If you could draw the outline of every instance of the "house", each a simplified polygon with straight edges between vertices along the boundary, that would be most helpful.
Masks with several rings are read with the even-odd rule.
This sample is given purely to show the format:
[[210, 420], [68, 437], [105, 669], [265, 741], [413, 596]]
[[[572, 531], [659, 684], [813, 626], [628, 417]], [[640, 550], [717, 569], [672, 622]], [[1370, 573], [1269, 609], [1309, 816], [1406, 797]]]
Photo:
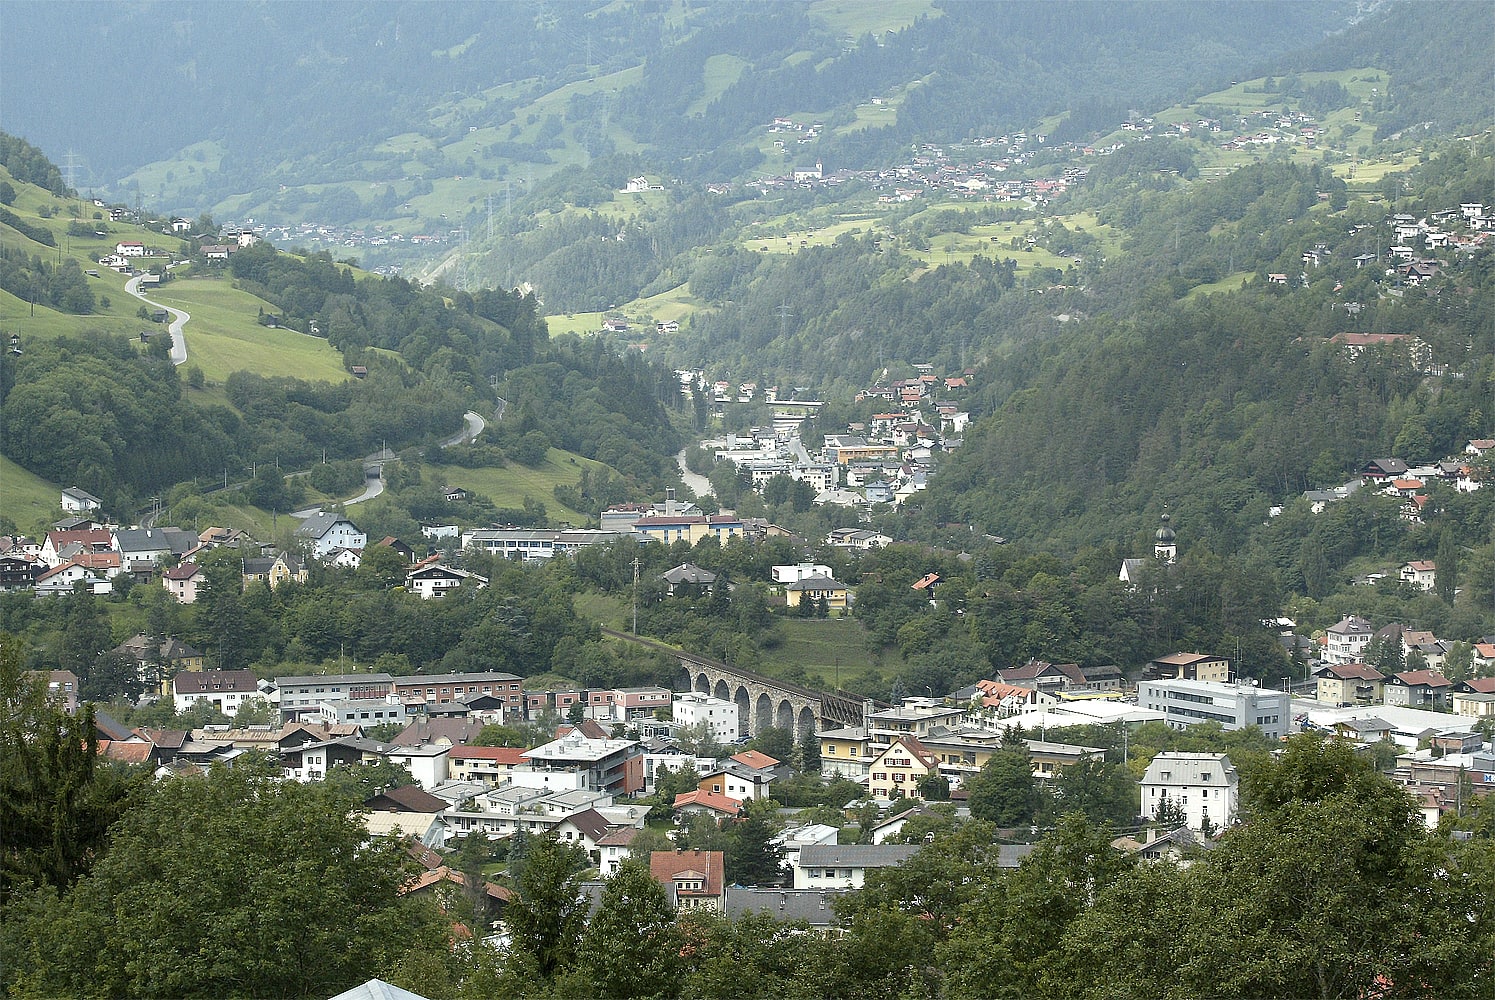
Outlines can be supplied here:
[[367, 537], [352, 521], [337, 513], [319, 512], [306, 519], [295, 529], [294, 536], [308, 545], [312, 556], [318, 559], [324, 559], [340, 548], [362, 550], [367, 544]]
[[0, 591], [29, 589], [35, 586], [36, 580], [43, 568], [43, 564], [34, 557], [8, 553], [0, 556]]
[[820, 746], [820, 773], [827, 777], [838, 775], [854, 781], [861, 781], [867, 777], [872, 745], [866, 728], [860, 727], [844, 727], [817, 733]]
[[1140, 815], [1153, 819], [1162, 818], [1169, 805], [1181, 811], [1186, 827], [1197, 832], [1218, 830], [1230, 825], [1237, 815], [1239, 798], [1239, 776], [1226, 754], [1195, 753], [1166, 751], [1158, 754], [1148, 766], [1140, 785]]
[[773, 583], [782, 585], [799, 582], [805, 579], [817, 576], [832, 577], [833, 573], [832, 567], [811, 563], [801, 563], [794, 565], [776, 565], [771, 568], [771, 578]]
[[120, 554], [123, 564], [127, 567], [143, 564], [159, 565], [173, 555], [182, 555], [198, 547], [199, 543], [195, 533], [177, 528], [134, 528], [116, 530], [113, 534], [113, 548]]
[[[410, 721], [390, 742], [395, 746], [410, 747], [425, 745], [465, 746], [477, 739], [483, 727], [481, 723], [457, 716], [443, 716]], [[407, 708], [419, 707], [422, 703], [401, 702]], [[399, 695], [390, 695], [393, 699]]]
[[714, 592], [718, 582], [718, 574], [702, 568], [692, 563], [684, 563], [665, 572], [660, 579], [666, 583], [669, 596], [698, 596]]
[[76, 714], [79, 704], [79, 679], [73, 672], [66, 670], [49, 670], [43, 675], [41, 671], [27, 673], [31, 677], [37, 677], [45, 681], [47, 701], [69, 715]]
[[162, 577], [163, 586], [176, 601], [183, 604], [191, 604], [197, 601], [200, 588], [206, 585], [206, 577], [201, 568], [195, 562], [186, 562], [163, 572]]
[[1432, 561], [1414, 561], [1403, 565], [1400, 571], [1400, 580], [1416, 588], [1426, 592], [1431, 592], [1434, 588], [1436, 580], [1436, 563]]
[[1326, 644], [1322, 659], [1327, 664], [1347, 664], [1363, 662], [1365, 650], [1374, 636], [1374, 630], [1368, 621], [1356, 615], [1349, 615], [1326, 630]]
[[340, 700], [365, 700], [385, 698], [392, 691], [392, 679], [388, 673], [354, 673], [344, 674], [284, 676], [274, 679], [280, 694], [280, 705], [282, 718], [293, 718], [300, 713], [315, 710], [320, 704]]
[[1179, 652], [1155, 659], [1148, 664], [1143, 675], [1145, 679], [1182, 679], [1211, 681], [1224, 683], [1230, 680], [1230, 658], [1199, 653]]
[[846, 894], [845, 890], [837, 889], [796, 890], [792, 889], [728, 886], [725, 895], [725, 916], [730, 920], [754, 914], [766, 914], [787, 925], [804, 922], [815, 933], [831, 933], [839, 924], [835, 908], [835, 900]]
[[1446, 706], [1450, 704], [1453, 691], [1453, 682], [1436, 670], [1424, 669], [1399, 673], [1385, 680], [1384, 687], [1385, 704], [1414, 707], [1435, 706]]
[[752, 799], [768, 798], [770, 794], [769, 784], [776, 778], [771, 769], [766, 770], [753, 768], [729, 758], [716, 768], [704, 773], [698, 784], [699, 791], [720, 795], [742, 802]]
[[391, 763], [404, 765], [422, 789], [430, 790], [450, 778], [449, 755], [452, 749], [452, 745], [441, 743], [416, 746], [400, 746], [390, 745], [383, 748], [382, 756]]
[[865, 551], [885, 547], [892, 544], [893, 539], [885, 534], [868, 529], [840, 528], [828, 532], [827, 543], [831, 546]]
[[596, 843], [598, 867], [603, 877], [610, 877], [619, 871], [623, 863], [631, 857], [630, 846], [639, 833], [639, 829], [632, 827], [619, 827], [608, 830]]
[[632, 530], [650, 540], [659, 541], [666, 545], [683, 540], [693, 545], [706, 538], [714, 538], [724, 546], [730, 539], [745, 537], [745, 528], [741, 519], [733, 515], [718, 514], [714, 515], [652, 515], [639, 518], [634, 522]]
[[102, 501], [98, 498], [76, 486], [62, 489], [60, 506], [64, 512], [75, 515], [87, 513], [101, 509]]
[[466, 583], [470, 583], [475, 589], [484, 589], [488, 583], [487, 577], [437, 563], [410, 571], [406, 577], [406, 586], [409, 591], [424, 600], [439, 599]]
[[258, 682], [251, 670], [216, 670], [212, 671], [179, 671], [172, 679], [173, 708], [180, 714], [200, 702], [210, 703], [219, 712], [232, 717], [248, 700], [259, 696]]
[[851, 590], [845, 585], [830, 577], [816, 575], [784, 586], [787, 607], [798, 608], [802, 602], [808, 601], [818, 603], [823, 600], [828, 610], [846, 611], [854, 599]]
[[719, 822], [737, 817], [741, 810], [740, 801], [727, 795], [698, 788], [694, 791], [678, 794], [672, 804], [672, 808], [683, 817], [698, 815], [708, 815]]
[[94, 554], [117, 553], [114, 547], [114, 536], [107, 529], [91, 527], [87, 528], [56, 530], [47, 532], [38, 555], [41, 562], [49, 568], [58, 567], [81, 554]]
[[156, 638], [140, 633], [115, 648], [111, 651], [125, 656], [135, 662], [140, 678], [153, 691], [156, 685], [182, 671], [200, 671], [204, 669], [204, 658], [203, 654], [174, 638]]
[[1381, 673], [1365, 663], [1356, 662], [1347, 664], [1326, 663], [1313, 672], [1317, 682], [1315, 700], [1330, 705], [1370, 704], [1382, 701], [1385, 678]]
[[794, 870], [794, 889], [859, 889], [865, 887], [866, 873], [870, 870], [899, 866], [922, 849], [922, 845], [882, 845], [812, 845], [803, 847], [800, 852], [798, 866]]
[[590, 718], [599, 722], [628, 723], [654, 718], [657, 711], [671, 707], [675, 695], [670, 689], [662, 687], [634, 687], [636, 688], [590, 689], [587, 695], [587, 713]]
[[121, 241], [116, 244], [115, 253], [121, 257], [140, 257], [146, 255], [146, 248], [144, 243], [139, 241]]
[[1361, 471], [1361, 477], [1367, 481], [1384, 483], [1399, 478], [1405, 477], [1408, 471], [1406, 463], [1400, 459], [1390, 458], [1372, 459]]
[[890, 800], [902, 797], [917, 799], [923, 798], [919, 785], [930, 773], [938, 773], [939, 758], [912, 735], [898, 739], [881, 751], [873, 749], [874, 756], [868, 765], [868, 791], [873, 798]]
[[370, 811], [389, 812], [440, 814], [450, 806], [447, 801], [429, 793], [417, 785], [411, 784], [386, 789], [365, 800], [362, 805]]
[[676, 910], [699, 909], [720, 912], [724, 905], [724, 851], [677, 850], [670, 852], [655, 851], [650, 854], [650, 872], [652, 877], [667, 889]]
[[507, 780], [511, 771], [522, 762], [523, 748], [504, 747], [454, 746], [448, 756], [450, 777], [464, 781], [479, 781], [496, 788]]

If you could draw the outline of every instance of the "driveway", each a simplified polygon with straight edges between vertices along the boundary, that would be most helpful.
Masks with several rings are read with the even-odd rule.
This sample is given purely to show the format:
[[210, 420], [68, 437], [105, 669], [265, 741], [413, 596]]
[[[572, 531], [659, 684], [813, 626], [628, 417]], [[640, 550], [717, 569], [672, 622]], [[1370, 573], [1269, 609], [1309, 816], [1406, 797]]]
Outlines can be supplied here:
[[125, 286], [126, 291], [146, 304], [167, 311], [171, 318], [168, 328], [172, 341], [170, 357], [173, 364], [179, 366], [187, 362], [187, 350], [183, 330], [185, 325], [190, 319], [190, 313], [150, 300], [138, 290], [141, 278], [137, 276], [130, 279]]

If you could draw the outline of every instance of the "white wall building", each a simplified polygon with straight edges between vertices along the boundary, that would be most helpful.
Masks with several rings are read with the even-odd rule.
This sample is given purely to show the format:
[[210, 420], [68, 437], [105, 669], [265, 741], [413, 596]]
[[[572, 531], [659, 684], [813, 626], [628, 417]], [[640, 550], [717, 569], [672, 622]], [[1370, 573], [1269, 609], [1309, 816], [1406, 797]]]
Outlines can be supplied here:
[[1226, 754], [1161, 752], [1150, 763], [1141, 781], [1140, 814], [1148, 818], [1156, 818], [1164, 803], [1171, 803], [1181, 809], [1189, 829], [1202, 832], [1207, 824], [1216, 831], [1232, 823], [1238, 810], [1239, 776]]
[[672, 717], [674, 722], [683, 726], [697, 726], [705, 722], [713, 739], [721, 743], [735, 742], [740, 736], [738, 707], [735, 702], [719, 699], [695, 692], [678, 694], [672, 705]]
[[1322, 659], [1325, 664], [1343, 664], [1363, 662], [1366, 649], [1374, 635], [1374, 630], [1368, 621], [1358, 616], [1350, 615], [1326, 630], [1326, 643]]
[[1290, 696], [1285, 692], [1262, 688], [1247, 684], [1225, 684], [1217, 682], [1174, 680], [1142, 681], [1138, 686], [1138, 707], [1162, 712], [1169, 726], [1181, 728], [1209, 721], [1219, 722], [1226, 731], [1237, 730], [1256, 724], [1272, 740], [1288, 735], [1292, 717]]

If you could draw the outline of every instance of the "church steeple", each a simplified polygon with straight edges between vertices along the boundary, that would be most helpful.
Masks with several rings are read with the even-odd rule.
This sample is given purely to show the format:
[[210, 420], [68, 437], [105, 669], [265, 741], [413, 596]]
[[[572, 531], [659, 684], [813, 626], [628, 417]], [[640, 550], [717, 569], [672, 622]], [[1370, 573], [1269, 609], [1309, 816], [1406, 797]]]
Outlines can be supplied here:
[[1171, 564], [1175, 562], [1177, 554], [1176, 535], [1170, 525], [1170, 515], [1165, 513], [1161, 515], [1161, 525], [1155, 534], [1155, 542], [1154, 553], [1156, 558]]

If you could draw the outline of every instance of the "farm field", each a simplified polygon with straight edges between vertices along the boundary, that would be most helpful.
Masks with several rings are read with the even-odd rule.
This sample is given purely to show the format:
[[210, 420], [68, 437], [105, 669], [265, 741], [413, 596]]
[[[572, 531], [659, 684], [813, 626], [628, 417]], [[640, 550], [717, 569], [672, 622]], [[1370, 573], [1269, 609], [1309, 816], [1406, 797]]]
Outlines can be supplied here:
[[209, 380], [221, 381], [234, 371], [245, 370], [268, 376], [283, 375], [315, 381], [342, 382], [350, 377], [343, 367], [341, 354], [325, 340], [288, 330], [261, 326], [256, 320], [260, 309], [273, 313], [274, 305], [231, 286], [225, 280], [181, 278], [149, 294], [152, 300], [187, 311], [192, 317], [185, 328], [189, 365], [197, 365]]
[[583, 468], [603, 469], [607, 467], [602, 463], [553, 448], [539, 467], [531, 468], [515, 463], [499, 468], [483, 468], [469, 469], [454, 465], [438, 467], [423, 463], [421, 471], [423, 481], [463, 487], [487, 496], [499, 507], [521, 508], [526, 497], [545, 505], [549, 517], [579, 527], [588, 526], [590, 520], [586, 515], [562, 506], [552, 493], [556, 485], [572, 486], [579, 482]]
[[47, 481], [26, 470], [7, 458], [0, 456], [0, 516], [11, 521], [24, 533], [40, 528], [50, 528], [51, 523], [63, 515], [59, 505], [61, 486]]

